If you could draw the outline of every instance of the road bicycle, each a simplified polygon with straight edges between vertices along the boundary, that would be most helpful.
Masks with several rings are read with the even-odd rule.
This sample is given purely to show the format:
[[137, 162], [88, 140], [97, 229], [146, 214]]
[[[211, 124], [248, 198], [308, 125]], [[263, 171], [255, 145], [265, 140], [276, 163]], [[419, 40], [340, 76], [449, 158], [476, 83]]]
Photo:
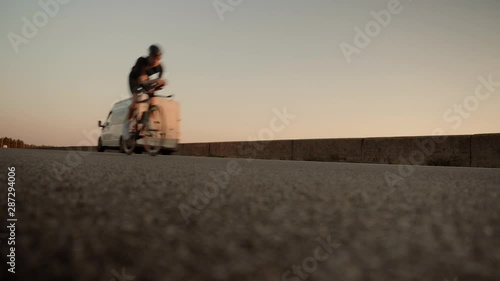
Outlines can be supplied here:
[[[154, 97], [163, 97], [170, 98], [174, 95], [164, 96], [156, 95], [155, 92], [162, 89], [164, 87], [153, 85], [149, 87], [142, 86], [139, 90], [141, 90], [138, 97], [137, 107], [135, 111], [132, 119], [129, 125], [129, 139], [123, 139], [122, 148], [125, 153], [129, 155], [135, 151], [138, 141], [142, 139], [144, 150], [154, 157], [156, 155], [161, 151], [163, 142], [165, 138], [165, 125], [161, 108], [152, 103]], [[143, 103], [147, 103], [147, 109], [142, 112], [140, 108]], [[142, 100], [139, 99], [144, 96], [146, 96], [146, 98]]]

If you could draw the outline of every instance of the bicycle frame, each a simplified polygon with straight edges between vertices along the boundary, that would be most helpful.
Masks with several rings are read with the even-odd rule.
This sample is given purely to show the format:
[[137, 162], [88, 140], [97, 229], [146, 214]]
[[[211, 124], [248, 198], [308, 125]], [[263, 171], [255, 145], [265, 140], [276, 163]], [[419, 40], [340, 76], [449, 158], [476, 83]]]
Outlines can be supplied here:
[[[153, 92], [152, 94], [148, 93], [141, 93], [148, 95], [148, 98], [146, 100], [142, 101], [137, 101], [137, 104], [146, 103], [147, 103], [147, 107], [142, 113], [138, 105], [138, 108], [136, 109], [135, 118], [138, 125], [140, 123], [144, 125], [145, 121], [146, 123], [149, 117], [149, 111], [153, 105], [152, 103], [152, 99], [157, 96]], [[139, 114], [141, 114], [141, 115], [139, 119]]]
[[[135, 101], [135, 107], [131, 122], [128, 123], [128, 131], [130, 137], [125, 139], [121, 142], [121, 146], [126, 153], [130, 155], [134, 152], [136, 145], [142, 145], [149, 154], [154, 156], [167, 145], [167, 149], [172, 146], [172, 136], [167, 140], [168, 134], [172, 134], [171, 129], [168, 131], [165, 119], [166, 114], [162, 111], [166, 102], [161, 98], [171, 98], [173, 94], [166, 96], [160, 95], [156, 95], [156, 91], [161, 89], [164, 86], [142, 86], [137, 94]], [[164, 144], [166, 140], [169, 144]], [[155, 99], [157, 96], [159, 100]]]
[[145, 125], [149, 118], [149, 112], [152, 106], [155, 106], [152, 102], [154, 97], [161, 97], [170, 98], [174, 95], [163, 96], [159, 95], [156, 95], [156, 91], [161, 89], [164, 87], [162, 86], [157, 88], [155, 87], [151, 88], [151, 90], [148, 90], [144, 88], [143, 88], [139, 95], [146, 95], [149, 97], [148, 98], [142, 101], [138, 101], [135, 103], [139, 104], [143, 103], [147, 103], [147, 108], [143, 111], [142, 112], [141, 118], [139, 118], [140, 111], [138, 107], [136, 110], [136, 113], [134, 114], [136, 122], [136, 124], [140, 124]]

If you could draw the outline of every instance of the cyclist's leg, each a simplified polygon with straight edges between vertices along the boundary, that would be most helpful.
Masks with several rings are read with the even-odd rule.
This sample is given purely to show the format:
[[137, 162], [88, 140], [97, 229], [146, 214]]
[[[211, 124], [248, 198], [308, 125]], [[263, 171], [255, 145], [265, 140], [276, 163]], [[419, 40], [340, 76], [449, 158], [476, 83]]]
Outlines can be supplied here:
[[132, 101], [129, 107], [129, 111], [127, 117], [130, 120], [132, 118], [135, 111], [137, 107], [138, 94], [136, 93], [132, 93]]
[[133, 117], [133, 115], [138, 109], [139, 108], [138, 97], [141, 92], [139, 89], [142, 82], [144, 82], [148, 80], [148, 76], [145, 74], [139, 77], [137, 82], [133, 81], [133, 86], [131, 86], [131, 90], [133, 97], [132, 101], [131, 108], [129, 108], [129, 118]]
[[135, 111], [135, 109], [137, 105], [138, 94], [137, 93], [137, 87], [135, 82], [129, 80], [129, 85], [132, 96], [131, 103], [129, 107], [129, 110], [126, 118], [124, 121], [122, 132], [123, 139], [127, 139], [131, 136], [129, 132], [131, 120]]
[[136, 107], [138, 92], [138, 87], [139, 83], [129, 78], [129, 86], [130, 92], [132, 96], [132, 101], [129, 107], [129, 111], [127, 115], [128, 119], [130, 119], [132, 118]]

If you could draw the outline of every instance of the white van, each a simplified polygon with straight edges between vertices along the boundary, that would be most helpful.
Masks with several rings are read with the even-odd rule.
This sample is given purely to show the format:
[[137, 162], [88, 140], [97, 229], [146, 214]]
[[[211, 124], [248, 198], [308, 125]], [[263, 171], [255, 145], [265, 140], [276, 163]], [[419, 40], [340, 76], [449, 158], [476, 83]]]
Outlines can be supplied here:
[[[128, 109], [131, 103], [131, 97], [114, 104], [105, 122], [103, 124], [100, 120], [97, 125], [103, 129], [98, 140], [97, 151], [102, 152], [106, 149], [118, 149], [123, 153], [122, 142], [122, 135], [123, 125], [126, 119], [128, 113]], [[179, 124], [180, 124], [179, 103], [167, 97], [159, 96], [155, 96], [155, 100], [154, 104], [158, 106], [162, 113], [163, 119], [162, 123], [165, 131], [165, 136], [162, 143], [162, 154], [169, 154], [176, 151], [180, 136]], [[139, 139], [137, 142], [136, 153], [141, 153], [143, 149], [143, 139]], [[144, 111], [147, 107], [147, 104], [140, 103], [139, 108]]]

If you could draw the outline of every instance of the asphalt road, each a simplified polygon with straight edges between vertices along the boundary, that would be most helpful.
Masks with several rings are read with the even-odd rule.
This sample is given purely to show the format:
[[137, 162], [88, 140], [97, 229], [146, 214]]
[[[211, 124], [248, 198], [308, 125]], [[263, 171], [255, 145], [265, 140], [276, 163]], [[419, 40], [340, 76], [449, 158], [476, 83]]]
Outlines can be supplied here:
[[[436, 167], [403, 167], [388, 165], [277, 161], [172, 156], [126, 155], [115, 153], [92, 153], [82, 156], [64, 151], [0, 149], [0, 233], [7, 233], [7, 166], [16, 167], [16, 280], [101, 280], [105, 281], [152, 280], [389, 280], [500, 280], [500, 169]], [[4, 234], [0, 244], [2, 265], [1, 280], [12, 280], [6, 266], [7, 240]]]

